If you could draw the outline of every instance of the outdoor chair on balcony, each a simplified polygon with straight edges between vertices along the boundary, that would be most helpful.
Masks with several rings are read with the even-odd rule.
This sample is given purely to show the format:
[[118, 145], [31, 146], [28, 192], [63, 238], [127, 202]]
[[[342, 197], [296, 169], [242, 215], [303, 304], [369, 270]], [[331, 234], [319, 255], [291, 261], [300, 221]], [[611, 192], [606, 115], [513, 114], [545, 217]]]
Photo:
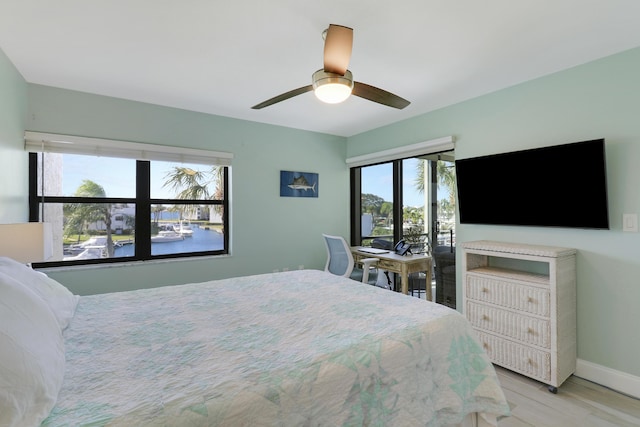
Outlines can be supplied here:
[[372, 285], [376, 284], [378, 275], [376, 265], [379, 259], [375, 258], [365, 258], [360, 260], [361, 265], [356, 266], [354, 259], [349, 246], [343, 237], [324, 234], [323, 235], [327, 251], [327, 261], [324, 270], [336, 275], [352, 278], [351, 279]]

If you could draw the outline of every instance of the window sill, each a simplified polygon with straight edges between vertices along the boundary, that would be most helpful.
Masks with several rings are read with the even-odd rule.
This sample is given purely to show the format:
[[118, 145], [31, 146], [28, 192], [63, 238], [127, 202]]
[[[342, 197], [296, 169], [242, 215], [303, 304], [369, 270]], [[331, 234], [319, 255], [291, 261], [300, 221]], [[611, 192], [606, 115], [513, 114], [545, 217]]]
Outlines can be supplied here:
[[38, 268], [37, 270], [44, 273], [51, 272], [86, 271], [84, 270], [99, 270], [113, 268], [121, 268], [173, 263], [204, 260], [211, 260], [231, 257], [230, 253], [222, 255], [210, 255], [194, 257], [183, 257], [177, 258], [144, 260], [128, 261], [116, 263], [79, 265], [67, 266], [48, 267]]

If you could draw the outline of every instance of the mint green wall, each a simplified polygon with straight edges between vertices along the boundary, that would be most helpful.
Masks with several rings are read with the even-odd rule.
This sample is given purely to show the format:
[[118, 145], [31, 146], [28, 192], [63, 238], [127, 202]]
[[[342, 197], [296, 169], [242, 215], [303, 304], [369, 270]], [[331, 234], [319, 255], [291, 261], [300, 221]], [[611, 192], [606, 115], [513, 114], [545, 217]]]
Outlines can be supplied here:
[[27, 112], [27, 84], [1, 49], [0, 51], [0, 183], [0, 223], [25, 222], [28, 218], [27, 198], [28, 194], [28, 177], [25, 171], [28, 161], [24, 149], [24, 129]]
[[[612, 229], [599, 231], [470, 225], [457, 225], [457, 243], [481, 239], [572, 247], [578, 249], [577, 265], [578, 355], [580, 359], [638, 376], [640, 372], [640, 341], [635, 330], [640, 323], [640, 233], [622, 232], [622, 213], [640, 213], [640, 78], [640, 48], [632, 50], [451, 106], [434, 112], [352, 137], [348, 139], [347, 157], [354, 156], [449, 135], [456, 137], [456, 158], [461, 158], [606, 137], [610, 221]], [[487, 192], [498, 196], [504, 203], [508, 203], [508, 183], [487, 183]], [[458, 268], [458, 305], [461, 304], [461, 273]]]
[[[154, 286], [201, 281], [234, 276], [270, 272], [276, 269], [324, 268], [326, 252], [320, 233], [329, 232], [349, 236], [349, 174], [345, 163], [346, 143], [345, 138], [232, 119], [38, 85], [29, 85], [29, 118], [27, 130], [225, 151], [234, 153], [231, 184], [231, 256], [169, 262], [142, 263], [134, 266], [50, 271], [51, 276], [79, 295]], [[319, 198], [288, 198], [279, 196], [280, 170], [315, 172], [319, 174]]]

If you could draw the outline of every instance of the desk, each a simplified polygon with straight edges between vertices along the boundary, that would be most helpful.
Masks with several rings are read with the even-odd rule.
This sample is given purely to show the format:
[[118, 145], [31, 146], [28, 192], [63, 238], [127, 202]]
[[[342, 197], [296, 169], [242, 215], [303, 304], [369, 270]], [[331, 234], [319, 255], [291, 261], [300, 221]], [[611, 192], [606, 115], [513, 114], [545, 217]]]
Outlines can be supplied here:
[[432, 257], [421, 254], [400, 256], [392, 251], [387, 253], [377, 254], [366, 253], [358, 250], [362, 247], [351, 247], [351, 251], [356, 262], [363, 258], [378, 258], [378, 262], [377, 267], [381, 269], [401, 274], [401, 290], [403, 294], [408, 294], [408, 274], [423, 271], [426, 275], [426, 299], [432, 302], [432, 293], [431, 284], [432, 276], [431, 271]]

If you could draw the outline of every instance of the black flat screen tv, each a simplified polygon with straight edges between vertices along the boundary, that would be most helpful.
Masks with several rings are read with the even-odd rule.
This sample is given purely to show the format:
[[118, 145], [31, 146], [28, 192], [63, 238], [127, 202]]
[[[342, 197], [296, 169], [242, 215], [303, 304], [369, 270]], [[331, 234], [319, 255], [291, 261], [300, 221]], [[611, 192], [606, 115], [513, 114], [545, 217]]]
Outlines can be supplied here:
[[455, 160], [459, 218], [461, 224], [474, 224], [536, 226], [593, 229], [609, 229], [605, 149], [604, 138], [586, 141], [464, 159]]

